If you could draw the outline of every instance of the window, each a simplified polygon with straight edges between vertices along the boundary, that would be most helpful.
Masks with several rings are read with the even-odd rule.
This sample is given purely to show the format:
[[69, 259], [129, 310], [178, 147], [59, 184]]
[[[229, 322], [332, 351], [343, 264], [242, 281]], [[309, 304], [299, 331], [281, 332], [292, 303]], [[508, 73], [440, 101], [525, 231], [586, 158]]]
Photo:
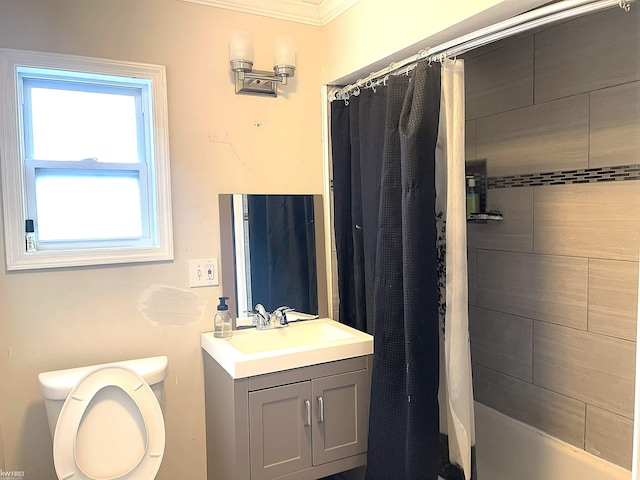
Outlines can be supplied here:
[[[2, 64], [0, 90], [6, 94], [6, 102], [1, 106], [3, 123], [1, 154], [6, 256], [8, 270], [164, 260], [172, 260], [172, 248], [166, 92], [164, 67], [71, 56], [0, 49]], [[29, 219], [35, 227], [35, 251], [25, 248], [25, 226]]]

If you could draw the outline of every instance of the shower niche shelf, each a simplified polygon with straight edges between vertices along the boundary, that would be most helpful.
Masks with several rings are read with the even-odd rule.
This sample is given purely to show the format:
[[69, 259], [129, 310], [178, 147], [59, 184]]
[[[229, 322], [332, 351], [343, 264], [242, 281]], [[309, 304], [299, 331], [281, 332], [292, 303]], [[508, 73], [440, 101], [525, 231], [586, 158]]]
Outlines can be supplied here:
[[479, 211], [471, 214], [467, 219], [467, 223], [487, 224], [486, 223], [502, 221], [503, 217], [501, 212], [497, 210], [491, 210], [487, 211], [487, 183], [486, 160], [474, 160], [465, 162], [465, 175], [467, 179], [471, 175], [475, 181], [475, 188], [479, 195]]

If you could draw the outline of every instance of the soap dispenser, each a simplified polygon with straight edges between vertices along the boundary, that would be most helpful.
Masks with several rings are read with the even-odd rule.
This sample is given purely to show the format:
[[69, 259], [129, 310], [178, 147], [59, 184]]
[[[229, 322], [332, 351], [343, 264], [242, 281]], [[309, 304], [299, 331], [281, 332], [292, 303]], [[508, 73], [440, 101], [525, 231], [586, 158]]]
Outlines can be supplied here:
[[228, 305], [225, 304], [229, 297], [219, 297], [219, 304], [217, 307], [217, 312], [214, 318], [214, 337], [221, 338], [227, 338], [231, 337], [233, 333], [232, 328], [232, 319], [228, 309]]

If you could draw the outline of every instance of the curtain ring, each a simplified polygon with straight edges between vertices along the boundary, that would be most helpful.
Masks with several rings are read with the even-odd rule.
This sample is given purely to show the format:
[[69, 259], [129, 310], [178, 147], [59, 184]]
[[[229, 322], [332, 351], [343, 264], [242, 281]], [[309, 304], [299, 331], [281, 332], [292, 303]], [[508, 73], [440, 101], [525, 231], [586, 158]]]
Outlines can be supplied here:
[[619, 7], [626, 12], [629, 12], [630, 10], [630, 5], [627, 0], [619, 0]]

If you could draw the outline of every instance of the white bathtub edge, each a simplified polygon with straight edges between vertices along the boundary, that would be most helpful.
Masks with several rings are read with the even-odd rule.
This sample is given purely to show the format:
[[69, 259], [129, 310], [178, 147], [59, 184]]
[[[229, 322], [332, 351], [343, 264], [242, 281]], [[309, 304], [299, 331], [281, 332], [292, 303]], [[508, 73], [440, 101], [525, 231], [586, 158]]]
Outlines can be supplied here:
[[478, 475], [478, 480], [552, 480], [578, 479], [583, 480], [631, 480], [631, 472], [549, 435], [533, 427], [513, 419], [475, 401], [476, 431], [476, 448]]

